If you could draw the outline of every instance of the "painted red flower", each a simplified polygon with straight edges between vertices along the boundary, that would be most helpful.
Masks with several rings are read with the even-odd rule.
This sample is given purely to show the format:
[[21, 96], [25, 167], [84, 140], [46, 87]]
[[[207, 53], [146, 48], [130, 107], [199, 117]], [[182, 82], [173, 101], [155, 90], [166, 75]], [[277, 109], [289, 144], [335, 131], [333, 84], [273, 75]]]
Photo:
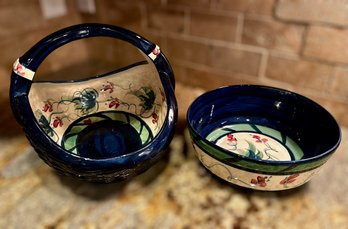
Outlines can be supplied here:
[[261, 187], [265, 187], [267, 186], [266, 179], [267, 177], [258, 176], [256, 177], [258, 178], [254, 179], [255, 178], [251, 179], [250, 183], [254, 185], [259, 185]]
[[120, 102], [118, 98], [115, 98], [110, 102], [109, 107], [110, 108], [114, 107], [115, 109], [119, 107], [120, 106]]
[[114, 90], [114, 83], [107, 81], [107, 84], [103, 85], [102, 91], [109, 91], [109, 93], [112, 93]]
[[280, 182], [281, 185], [285, 185], [293, 182], [297, 180], [296, 179], [299, 175], [299, 173], [295, 173], [297, 174], [293, 174], [289, 176], [288, 176], [281, 181]]
[[63, 125], [63, 122], [61, 117], [57, 116], [56, 116], [53, 123], [53, 127], [56, 128], [59, 126], [60, 127], [64, 126]]
[[53, 106], [51, 102], [50, 101], [46, 101], [44, 106], [42, 110], [45, 112], [48, 112], [46, 111], [51, 112], [53, 111]]
[[156, 48], [151, 52], [156, 56], [160, 54], [160, 49], [159, 48]]
[[152, 123], [154, 124], [158, 122], [159, 118], [159, 117], [155, 112], [151, 115], [152, 119]]
[[92, 120], [91, 119], [87, 119], [82, 122], [87, 125], [88, 125], [92, 124]]
[[238, 140], [233, 136], [235, 135], [232, 134], [228, 134], [227, 137], [227, 141], [231, 142], [236, 141]]
[[268, 139], [266, 138], [262, 138], [261, 140], [261, 137], [257, 135], [252, 135], [255, 140], [256, 138], [255, 142], [260, 143], [264, 143], [268, 141]]
[[22, 76], [26, 75], [25, 74], [25, 72], [23, 67], [19, 62], [15, 69], [16, 73]]

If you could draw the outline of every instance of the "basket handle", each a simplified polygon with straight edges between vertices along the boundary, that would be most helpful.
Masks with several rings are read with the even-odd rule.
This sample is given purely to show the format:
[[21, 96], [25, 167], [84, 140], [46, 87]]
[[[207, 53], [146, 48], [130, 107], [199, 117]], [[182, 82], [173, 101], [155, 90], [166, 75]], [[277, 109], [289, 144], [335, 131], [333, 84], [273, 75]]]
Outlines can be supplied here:
[[[70, 42], [84, 38], [101, 36], [119, 39], [127, 42], [135, 46], [145, 54], [154, 62], [158, 59], [162, 59], [156, 66], [159, 72], [165, 73], [168, 69], [171, 73], [166, 75], [171, 75], [172, 71], [169, 65], [165, 67], [167, 60], [160, 52], [160, 48], [156, 45], [137, 34], [128, 30], [117, 26], [93, 23], [89, 23], [87, 24], [81, 24], [69, 27], [58, 31], [44, 38], [29, 50], [21, 57], [17, 59], [13, 66], [13, 72], [17, 75], [26, 79], [32, 81], [35, 75], [35, 72], [40, 65], [47, 56], [56, 49]], [[174, 79], [172, 76], [170, 80], [174, 87]], [[161, 69], [163, 67], [166, 69]], [[161, 58], [157, 57], [161, 56]]]

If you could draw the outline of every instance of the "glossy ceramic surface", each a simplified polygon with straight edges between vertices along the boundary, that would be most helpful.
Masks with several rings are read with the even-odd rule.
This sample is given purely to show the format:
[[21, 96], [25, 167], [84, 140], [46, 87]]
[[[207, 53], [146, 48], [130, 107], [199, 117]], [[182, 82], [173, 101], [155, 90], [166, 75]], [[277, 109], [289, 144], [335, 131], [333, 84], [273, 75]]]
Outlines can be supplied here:
[[230, 182], [244, 187], [263, 190], [282, 190], [296, 187], [307, 182], [329, 158], [339, 145], [341, 137], [340, 129], [336, 121], [324, 108], [305, 97], [285, 90], [269, 87], [253, 85], [241, 85], [221, 88], [206, 93], [197, 98], [189, 108], [187, 117], [190, 132], [197, 155], [204, 166], [218, 176]]
[[[14, 114], [26, 133], [30, 141], [40, 156], [50, 165], [63, 173], [91, 181], [106, 182], [125, 179], [136, 175], [147, 169], [164, 154], [173, 136], [177, 115], [177, 106], [174, 93], [174, 77], [170, 65], [158, 46], [132, 32], [116, 26], [97, 24], [81, 24], [58, 31], [42, 40], [15, 62], [11, 80], [11, 105]], [[138, 62], [121, 69], [109, 73], [78, 81], [40, 82], [33, 81], [37, 69], [42, 61], [55, 49], [65, 44], [78, 39], [102, 36], [120, 39], [133, 45], [146, 55], [146, 61]]]

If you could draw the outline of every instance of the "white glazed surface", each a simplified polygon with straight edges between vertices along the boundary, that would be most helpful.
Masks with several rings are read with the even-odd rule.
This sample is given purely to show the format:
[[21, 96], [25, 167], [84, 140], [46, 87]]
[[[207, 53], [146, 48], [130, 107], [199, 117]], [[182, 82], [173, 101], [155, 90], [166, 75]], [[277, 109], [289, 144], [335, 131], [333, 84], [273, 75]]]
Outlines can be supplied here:
[[[60, 145], [62, 139], [61, 137], [72, 122], [81, 117], [98, 112], [114, 110], [132, 113], [142, 118], [151, 129], [154, 136], [159, 132], [167, 114], [167, 105], [163, 88], [156, 69], [152, 64], [142, 64], [123, 71], [106, 76], [85, 81], [70, 83], [69, 82], [59, 83], [34, 82], [29, 93], [29, 99], [31, 107], [38, 122], [43, 115], [50, 123], [50, 127], [55, 131], [55, 135], [49, 136]], [[77, 110], [74, 102], [71, 102], [74, 98], [79, 97], [85, 88], [92, 89], [98, 93], [97, 104], [90, 110]], [[147, 96], [144, 87], [152, 89], [155, 95], [154, 106], [150, 109], [144, 112], [142, 104], [145, 102], [138, 98]]]
[[252, 148], [257, 152], [254, 157], [258, 157], [264, 160], [283, 161], [287, 161], [291, 160], [290, 154], [286, 148], [279, 142], [267, 136], [260, 134], [256, 133], [240, 132], [235, 133], [227, 135], [217, 141], [216, 145], [235, 153], [242, 155], [247, 155], [251, 151], [250, 148]]

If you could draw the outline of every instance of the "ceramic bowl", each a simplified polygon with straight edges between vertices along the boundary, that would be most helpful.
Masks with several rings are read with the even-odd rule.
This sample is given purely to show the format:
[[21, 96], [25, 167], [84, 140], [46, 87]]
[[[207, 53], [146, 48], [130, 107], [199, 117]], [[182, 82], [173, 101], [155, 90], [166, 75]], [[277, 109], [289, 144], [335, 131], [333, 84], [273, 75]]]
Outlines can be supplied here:
[[224, 87], [205, 93], [196, 99], [189, 107], [187, 117], [189, 130], [197, 156], [203, 165], [214, 174], [223, 179], [234, 184], [248, 188], [262, 190], [282, 190], [297, 187], [307, 182], [333, 154], [339, 145], [341, 137], [340, 129], [334, 118], [321, 106], [307, 98], [292, 92], [271, 87], [252, 85], [242, 85]]
[[[121, 180], [132, 177], [146, 170], [164, 154], [174, 134], [177, 115], [177, 106], [174, 91], [174, 76], [170, 65], [158, 46], [135, 33], [116, 26], [100, 24], [82, 24], [63, 29], [50, 35], [42, 40], [15, 62], [11, 79], [11, 90], [10, 95], [12, 110], [17, 120], [23, 128], [29, 140], [41, 158], [48, 164], [62, 173], [86, 180], [98, 182], [108, 182]], [[72, 41], [90, 37], [108, 37], [121, 40], [138, 48], [145, 57], [145, 61], [138, 62], [112, 72], [82, 80], [74, 81], [45, 82], [33, 81], [35, 72], [47, 55], [59, 47]]]

